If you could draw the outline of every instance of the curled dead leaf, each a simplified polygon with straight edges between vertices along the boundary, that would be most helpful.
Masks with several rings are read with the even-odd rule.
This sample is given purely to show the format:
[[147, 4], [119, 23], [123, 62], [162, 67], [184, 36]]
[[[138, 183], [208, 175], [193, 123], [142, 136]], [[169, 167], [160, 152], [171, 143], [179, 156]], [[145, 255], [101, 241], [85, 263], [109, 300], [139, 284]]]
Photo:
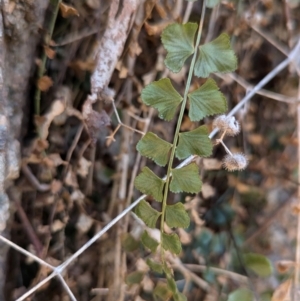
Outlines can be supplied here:
[[51, 183], [51, 190], [52, 194], [56, 194], [60, 192], [62, 188], [62, 182], [58, 180], [53, 180]]
[[60, 8], [61, 13], [63, 18], [67, 18], [76, 15], [74, 16], [79, 16], [79, 12], [73, 7], [69, 5], [67, 5], [61, 2], [59, 6]]
[[204, 199], [207, 199], [214, 196], [216, 192], [214, 187], [213, 187], [207, 183], [203, 183], [202, 188], [202, 195]]
[[57, 232], [61, 230], [65, 227], [65, 224], [61, 221], [58, 219], [56, 219], [52, 224], [51, 228], [51, 232], [53, 233]]
[[65, 184], [74, 188], [78, 188], [78, 185], [77, 178], [73, 170], [72, 171], [72, 166], [69, 166], [69, 170], [68, 170], [64, 183], [65, 181]]
[[44, 92], [48, 90], [53, 84], [53, 82], [51, 78], [47, 76], [42, 76], [42, 77], [38, 79], [37, 85], [40, 90]]
[[45, 140], [41, 139], [40, 140], [39, 138], [34, 141], [34, 151], [37, 151], [35, 152], [40, 153], [45, 150], [49, 147], [49, 142]]
[[48, 113], [41, 117], [43, 118], [37, 117], [36, 116], [35, 121], [38, 128], [39, 129], [40, 137], [42, 140], [46, 140], [46, 139], [48, 136], [49, 132], [49, 128], [54, 118], [59, 115], [65, 110], [65, 106], [61, 100], [55, 100], [51, 106], [51, 107]]
[[295, 266], [295, 262], [290, 260], [281, 260], [276, 263], [276, 267], [279, 273], [285, 273], [292, 268], [296, 267]]
[[95, 68], [96, 64], [95, 60], [93, 59], [89, 59], [85, 61], [81, 60], [76, 60], [70, 63], [69, 66], [73, 69], [83, 71], [88, 71], [93, 72]]
[[290, 279], [288, 279], [277, 287], [273, 294], [271, 301], [290, 301], [291, 299], [290, 294], [290, 290], [292, 282], [292, 280]]
[[76, 202], [78, 203], [76, 204], [83, 205], [84, 203], [85, 197], [83, 193], [78, 189], [77, 189], [73, 191], [70, 197], [71, 201]]
[[148, 34], [148, 35], [152, 36], [156, 35], [154, 36], [160, 35], [163, 30], [170, 22], [165, 22], [154, 24], [150, 24], [147, 22], [146, 21], [144, 25], [146, 30]]
[[54, 153], [44, 158], [43, 162], [49, 167], [56, 167], [65, 164], [67, 164], [67, 162], [61, 159], [61, 157], [58, 153]]
[[48, 46], [44, 46], [44, 50], [46, 55], [49, 59], [53, 59], [54, 58], [56, 53], [53, 49]]
[[296, 204], [298, 205], [293, 204], [295, 205], [292, 205], [292, 213], [295, 215], [299, 215], [300, 211], [300, 205]]
[[92, 101], [88, 98], [83, 105], [82, 114], [86, 124], [89, 131], [89, 134], [93, 144], [95, 145], [98, 135], [102, 128], [107, 126], [110, 125], [110, 118], [104, 110], [103, 109], [100, 113], [96, 111], [92, 108]]
[[42, 162], [43, 158], [39, 155], [31, 153], [30, 156], [22, 159], [22, 164], [38, 164]]
[[82, 233], [86, 233], [90, 229], [93, 224], [93, 219], [87, 215], [83, 213], [81, 213], [76, 224], [76, 228]]
[[81, 157], [78, 164], [79, 166], [79, 168], [77, 170], [77, 174], [83, 178], [87, 177], [89, 170], [90, 165], [91, 167], [91, 161], [86, 160], [84, 157]]
[[178, 231], [179, 236], [180, 240], [183, 245], [189, 244], [191, 243], [192, 239], [191, 235], [184, 230], [185, 229], [179, 228]]

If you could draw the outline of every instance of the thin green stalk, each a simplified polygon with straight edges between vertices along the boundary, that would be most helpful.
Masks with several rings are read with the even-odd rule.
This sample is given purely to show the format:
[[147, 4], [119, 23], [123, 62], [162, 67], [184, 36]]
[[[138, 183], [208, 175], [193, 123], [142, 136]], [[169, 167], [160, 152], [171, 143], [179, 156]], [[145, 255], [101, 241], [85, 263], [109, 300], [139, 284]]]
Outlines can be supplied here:
[[[195, 46], [195, 50], [193, 56], [190, 67], [186, 86], [182, 103], [177, 123], [177, 125], [174, 137], [173, 144], [169, 161], [167, 170], [166, 181], [164, 189], [164, 195], [162, 205], [162, 209], [160, 229], [161, 237], [161, 243], [164, 241], [162, 236], [165, 217], [165, 213], [166, 209], [170, 178], [171, 176], [171, 171], [172, 167], [179, 135], [181, 125], [186, 105], [188, 95], [194, 70], [194, 68], [197, 56], [197, 52], [200, 42], [203, 26], [205, 14], [206, 6], [206, 0], [203, 0], [203, 3], [198, 32]], [[164, 251], [161, 247], [161, 259], [164, 263]]]
[[[60, 4], [62, 0], [53, 0], [50, 2], [54, 5], [54, 9], [50, 23], [45, 39], [45, 44], [48, 44], [52, 37], [57, 17], [59, 9]], [[37, 87], [34, 100], [35, 112], [36, 115], [40, 115], [40, 108], [41, 90]], [[43, 76], [45, 69], [47, 58], [45, 51], [43, 51], [43, 53], [37, 76], [38, 79]]]

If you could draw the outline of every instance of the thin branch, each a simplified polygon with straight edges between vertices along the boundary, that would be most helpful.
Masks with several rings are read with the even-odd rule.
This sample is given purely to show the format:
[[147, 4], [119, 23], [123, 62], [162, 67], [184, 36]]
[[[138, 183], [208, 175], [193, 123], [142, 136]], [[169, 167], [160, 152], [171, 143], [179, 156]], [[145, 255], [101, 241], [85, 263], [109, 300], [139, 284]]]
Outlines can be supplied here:
[[35, 189], [40, 192], [46, 192], [50, 190], [51, 189], [51, 185], [49, 184], [40, 183], [39, 181], [32, 172], [28, 165], [24, 163], [21, 168], [22, 170], [22, 171], [26, 177], [26, 178]]
[[172, 263], [172, 267], [177, 270], [181, 272], [186, 278], [191, 280], [196, 284], [202, 289], [206, 291], [209, 291], [210, 287], [208, 283], [195, 274], [182, 264], [180, 260], [176, 259], [175, 260], [170, 258], [170, 260]]
[[190, 264], [184, 264], [185, 267], [190, 270], [196, 272], [203, 272], [209, 270], [217, 274], [225, 275], [226, 276], [234, 280], [236, 280], [243, 283], [248, 283], [248, 277], [244, 276], [234, 272], [223, 269], [213, 267], [209, 267], [204, 265]]
[[[20, 201], [18, 201], [14, 199], [14, 203], [17, 209], [17, 213], [22, 223], [23, 227], [23, 228], [27, 234], [27, 235], [29, 239], [32, 243], [35, 249], [38, 256], [41, 256], [43, 252], [43, 247], [34, 230], [29, 220], [28, 219], [26, 214], [23, 208], [19, 202]], [[12, 199], [11, 196], [10, 194], [10, 199]]]
[[[256, 94], [272, 99], [282, 102], [294, 104], [300, 101], [295, 97], [291, 97], [277, 93], [263, 89], [262, 89], [256, 92]], [[215, 74], [216, 76], [225, 80], [228, 77], [232, 79], [248, 91], [253, 90], [254, 86], [250, 84], [244, 79], [237, 74], [235, 73], [230, 73], [228, 74]]]
[[250, 24], [249, 24], [253, 30], [257, 32], [259, 34], [271, 44], [281, 52], [285, 55], [288, 56], [289, 51], [283, 46], [268, 34], [266, 33], [258, 27], [254, 25]]

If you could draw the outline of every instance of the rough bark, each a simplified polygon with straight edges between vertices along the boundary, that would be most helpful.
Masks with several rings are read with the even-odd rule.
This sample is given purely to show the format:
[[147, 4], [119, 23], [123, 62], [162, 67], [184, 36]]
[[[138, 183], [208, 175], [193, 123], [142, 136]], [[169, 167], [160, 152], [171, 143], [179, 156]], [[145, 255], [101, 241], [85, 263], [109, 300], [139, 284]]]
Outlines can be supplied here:
[[[0, 182], [0, 190], [0, 217], [3, 231], [8, 215], [9, 202], [5, 190], [10, 185], [8, 182], [18, 176], [19, 164], [19, 148], [18, 148], [24, 108], [28, 99], [29, 89], [29, 81], [32, 76], [35, 69], [36, 48], [37, 44], [40, 40], [40, 35], [39, 31], [43, 24], [46, 9], [48, 4], [48, 0], [30, 1], [18, 1], [10, 2], [6, 1], [2, 1], [1, 24], [2, 29], [1, 33], [0, 48], [0, 127]], [[0, 300], [5, 300], [3, 293], [3, 287], [5, 280], [5, 269], [6, 255], [8, 247], [0, 242]], [[1, 233], [8, 236], [8, 227]]]

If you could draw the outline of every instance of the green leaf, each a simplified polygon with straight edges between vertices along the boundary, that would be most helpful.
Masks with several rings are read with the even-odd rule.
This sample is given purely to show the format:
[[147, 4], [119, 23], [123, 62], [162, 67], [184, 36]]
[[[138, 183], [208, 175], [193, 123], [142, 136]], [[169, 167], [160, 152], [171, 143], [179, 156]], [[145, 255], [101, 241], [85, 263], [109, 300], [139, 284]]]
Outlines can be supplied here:
[[210, 73], [216, 72], [220, 73], [233, 72], [237, 67], [237, 59], [234, 52], [231, 47], [230, 43], [230, 39], [228, 35], [223, 33], [218, 37], [214, 40], [199, 47], [199, 54], [195, 66], [195, 75], [199, 77], [208, 77]]
[[151, 106], [155, 108], [159, 111], [159, 117], [169, 122], [174, 117], [177, 108], [183, 98], [174, 88], [171, 83], [170, 79], [165, 78], [158, 81], [153, 82], [144, 88], [141, 94], [142, 99], [144, 103]]
[[213, 147], [211, 141], [208, 136], [208, 131], [207, 126], [203, 125], [189, 132], [179, 133], [179, 142], [176, 149], [176, 157], [179, 159], [184, 159], [192, 155], [196, 155], [204, 157], [210, 156], [212, 152]]
[[122, 245], [125, 251], [128, 252], [132, 252], [138, 248], [140, 244], [139, 241], [135, 240], [130, 233], [125, 233], [122, 237]]
[[134, 183], [136, 188], [143, 193], [149, 195], [153, 196], [153, 198], [157, 201], [161, 202], [163, 197], [163, 187], [165, 182], [160, 178], [153, 173], [148, 167], [144, 167], [141, 172], [135, 179]]
[[169, 298], [171, 298], [173, 294], [171, 290], [170, 290], [166, 284], [162, 283], [158, 283], [153, 292], [154, 296], [155, 296], [161, 300], [166, 301], [164, 300], [169, 300]]
[[175, 281], [173, 277], [169, 276], [167, 276], [167, 285], [168, 287], [172, 292], [174, 295], [177, 291], [177, 286]]
[[178, 169], [172, 169], [172, 178], [170, 186], [170, 190], [175, 193], [185, 192], [192, 193], [197, 193], [201, 191], [202, 183], [199, 176], [199, 170], [198, 166], [194, 163], [192, 163], [188, 165]]
[[252, 292], [247, 289], [241, 288], [243, 289], [240, 289], [236, 290], [229, 294], [228, 300], [226, 301], [253, 301], [253, 296]]
[[218, 87], [215, 81], [209, 78], [201, 87], [191, 93], [188, 94], [189, 102], [190, 102], [189, 115], [191, 121], [198, 121], [202, 119], [207, 116], [223, 113], [227, 111], [227, 102], [225, 96], [220, 92]]
[[151, 251], [153, 254], [156, 250], [159, 244], [159, 242], [157, 241], [149, 235], [149, 233], [145, 230], [142, 235], [141, 237], [141, 241], [144, 246], [145, 247], [151, 250]]
[[174, 233], [172, 234], [170, 234], [162, 233], [162, 247], [166, 250], [168, 250], [174, 254], [179, 255], [182, 249], [180, 241], [178, 235]]
[[219, 1], [221, 0], [207, 0], [206, 3], [206, 7], [211, 8], [212, 8], [221, 2]]
[[262, 255], [253, 253], [249, 253], [244, 255], [244, 262], [247, 268], [251, 270], [256, 274], [261, 277], [269, 277], [272, 273], [273, 269], [270, 260], [266, 257]]
[[160, 274], [164, 273], [163, 272], [163, 268], [162, 264], [154, 261], [148, 258], [146, 261], [147, 265], [149, 266], [151, 270]]
[[173, 295], [174, 301], [187, 301], [187, 300], [186, 296], [181, 293], [182, 292], [177, 292], [177, 293]]
[[133, 272], [127, 275], [125, 279], [126, 284], [129, 285], [136, 284], [140, 283], [143, 279], [145, 273], [140, 271], [136, 271], [134, 272]]
[[176, 73], [180, 71], [184, 64], [186, 60], [190, 55], [194, 53], [194, 39], [195, 35], [198, 25], [195, 23], [191, 23], [181, 24], [175, 23], [166, 27], [163, 31], [161, 37], [164, 47], [168, 52], [167, 56], [165, 60], [165, 64], [171, 71]]
[[174, 205], [167, 205], [166, 208], [166, 220], [165, 220], [168, 226], [172, 228], [175, 227], [182, 228], [186, 228], [188, 227], [190, 223], [190, 219], [182, 203], [179, 202]]
[[161, 166], [165, 166], [167, 164], [169, 152], [173, 145], [160, 138], [155, 134], [151, 132], [148, 132], [138, 143], [136, 147], [138, 151], [139, 151], [141, 155], [151, 159], [157, 164]]
[[149, 203], [144, 200], [142, 200], [137, 206], [135, 210], [135, 212], [139, 218], [140, 217], [145, 223], [145, 224], [151, 228], [155, 228], [158, 217], [162, 214], [161, 213], [152, 208], [149, 204]]

